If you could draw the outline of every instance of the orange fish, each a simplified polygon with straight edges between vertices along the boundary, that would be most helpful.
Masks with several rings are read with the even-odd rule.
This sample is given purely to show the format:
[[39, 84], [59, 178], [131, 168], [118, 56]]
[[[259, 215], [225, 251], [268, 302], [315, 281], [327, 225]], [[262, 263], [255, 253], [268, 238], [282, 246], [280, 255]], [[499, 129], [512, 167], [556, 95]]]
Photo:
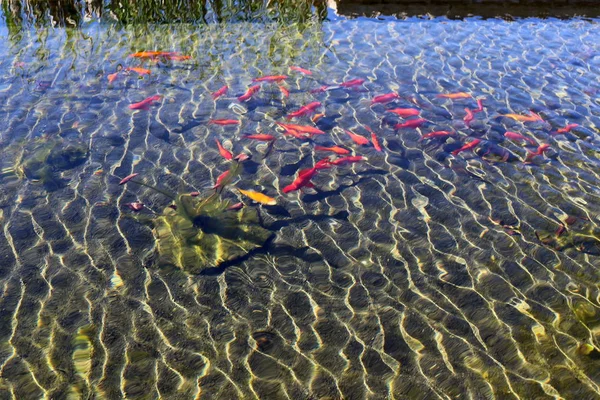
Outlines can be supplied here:
[[[288, 193], [294, 191], [299, 190], [304, 187], [314, 188], [314, 185], [310, 181], [316, 174], [320, 168], [319, 166], [315, 165], [314, 167], [306, 169], [301, 170], [298, 172], [298, 176], [293, 182], [282, 189], [282, 193]], [[325, 167], [323, 164], [323, 168], [329, 167], [329, 164]], [[327, 164], [329, 163], [327, 160]]]
[[114, 82], [117, 78], [118, 76], [118, 72], [115, 72], [115, 73], [107, 75], [107, 76], [109, 83], [110, 83]]
[[136, 67], [129, 67], [124, 69], [126, 70], [124, 71], [133, 71], [139, 74], [140, 75], [148, 75], [152, 72], [149, 70], [144, 68]]
[[228, 125], [239, 125], [240, 123], [240, 121], [239, 120], [227, 119], [212, 119], [207, 123], [212, 124], [214, 124], [223, 126]]
[[284, 135], [292, 136], [293, 137], [297, 139], [303, 140], [307, 140], [311, 138], [311, 134], [306, 133], [297, 131], [292, 129], [287, 129], [284, 131]]
[[215, 139], [220, 155], [227, 160], [231, 160], [233, 157], [232, 153], [230, 152], [222, 146], [218, 139]]
[[375, 133], [373, 132], [371, 132], [371, 141], [374, 147], [378, 152], [382, 152], [383, 150], [381, 146]]
[[518, 114], [511, 114], [499, 115], [506, 117], [511, 118], [517, 121], [524, 122], [528, 122], [543, 121], [542, 117], [535, 113], [531, 111], [530, 111], [528, 116], [526, 116]]
[[335, 153], [339, 155], [345, 155], [350, 154], [350, 151], [346, 149], [339, 146], [326, 147], [317, 145], [313, 148], [317, 151], [330, 151]]
[[325, 132], [317, 128], [316, 128], [309, 126], [299, 125], [295, 124], [291, 124], [275, 123], [286, 130], [292, 130], [303, 133], [308, 133], [312, 135], [316, 135], [325, 134]]
[[238, 100], [241, 101], [245, 101], [251, 98], [253, 94], [254, 94], [260, 90], [260, 86], [259, 85], [255, 85], [248, 88], [248, 90], [244, 94], [238, 97]]
[[456, 99], [461, 99], [472, 98], [472, 95], [468, 93], [464, 92], [457, 92], [459, 93], [443, 94], [439, 94], [435, 97], [441, 98]]
[[284, 86], [278, 85], [280, 86], [278, 86], [284, 98], [289, 98], [290, 93], [289, 92]]
[[315, 114], [311, 119], [312, 122], [315, 123], [323, 117], [326, 115], [323, 113], [317, 113], [319, 114]]
[[300, 67], [294, 66], [290, 66], [289, 69], [298, 72], [300, 72], [307, 75], [312, 75], [312, 72], [306, 69]]
[[276, 200], [273, 198], [258, 192], [251, 190], [246, 190], [238, 189], [239, 192], [243, 195], [258, 203], [262, 204], [267, 205], [273, 206], [277, 204]]
[[369, 140], [366, 138], [357, 134], [353, 133], [352, 132], [348, 130], [344, 130], [351, 138], [354, 142], [355, 143], [359, 145], [367, 145], [369, 144]]
[[272, 141], [276, 139], [276, 137], [272, 135], [266, 134], [253, 134], [249, 135], [244, 135], [245, 138], [250, 139], [262, 141]]
[[390, 109], [385, 111], [393, 113], [403, 118], [406, 118], [412, 116], [418, 116], [420, 113], [420, 111], [416, 109], [410, 108], [397, 108], [393, 109]]
[[150, 105], [155, 101], [159, 101], [163, 97], [159, 95], [155, 95], [150, 97], [149, 97], [144, 100], [140, 102], [129, 105], [129, 108], [135, 110], [141, 109], [142, 110], [149, 110]]
[[255, 78], [251, 81], [255, 82], [280, 82], [288, 78], [288, 76], [284, 75], [270, 75], [272, 76], [267, 76], [256, 78]]
[[135, 53], [129, 55], [129, 57], [140, 58], [152, 58], [163, 57], [174, 56], [178, 54], [179, 53], [173, 52], [151, 51], [144, 51]]
[[131, 174], [122, 179], [119, 183], [119, 185], [122, 185], [128, 182], [135, 177], [139, 175], [139, 173], [135, 173]]

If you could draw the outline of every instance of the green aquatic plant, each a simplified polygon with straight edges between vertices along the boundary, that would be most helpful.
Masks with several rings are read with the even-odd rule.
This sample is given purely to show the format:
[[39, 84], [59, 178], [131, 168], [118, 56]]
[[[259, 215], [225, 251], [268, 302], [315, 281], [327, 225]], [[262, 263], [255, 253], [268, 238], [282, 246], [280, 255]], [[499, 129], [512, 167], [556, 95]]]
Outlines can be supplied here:
[[252, 208], [232, 209], [232, 202], [221, 197], [224, 187], [232, 182], [242, 169], [241, 162], [233, 161], [227, 175], [213, 193], [204, 197], [188, 194], [175, 195], [135, 179], [130, 179], [129, 182], [143, 185], [164, 195], [173, 200], [173, 204], [165, 207], [161, 214], [154, 216], [150, 221], [157, 244], [160, 265], [177, 267], [191, 273], [198, 273], [207, 268], [218, 266], [224, 262], [242, 257], [251, 251], [264, 245], [271, 236], [271, 232], [261, 226], [257, 210]]
[[[65, 186], [67, 182], [61, 178], [61, 173], [82, 164], [89, 157], [89, 149], [87, 145], [81, 142], [73, 141], [67, 141], [63, 139], [40, 139], [30, 144], [24, 144], [23, 149], [12, 170], [18, 177], [41, 183], [48, 190], [55, 190]], [[3, 170], [3, 174], [10, 172], [7, 170]]]

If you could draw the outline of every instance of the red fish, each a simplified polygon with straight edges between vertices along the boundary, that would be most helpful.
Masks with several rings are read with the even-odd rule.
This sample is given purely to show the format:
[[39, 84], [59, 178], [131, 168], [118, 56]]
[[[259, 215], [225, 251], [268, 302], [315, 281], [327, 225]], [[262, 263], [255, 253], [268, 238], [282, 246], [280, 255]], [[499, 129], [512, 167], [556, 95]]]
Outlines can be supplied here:
[[307, 140], [311, 138], [311, 134], [307, 133], [299, 132], [295, 130], [289, 129], [288, 129], [284, 131], [284, 135], [292, 136], [293, 137], [297, 139], [303, 140]]
[[444, 138], [449, 136], [453, 136], [454, 134], [453, 132], [445, 131], [436, 131], [425, 134], [418, 141], [422, 141], [426, 139], [440, 138]]
[[250, 159], [251, 157], [251, 156], [245, 153], [240, 153], [234, 157], [234, 160], [239, 161], [237, 162], [241, 162], [240, 163]]
[[129, 105], [129, 108], [135, 110], [141, 109], [142, 110], [149, 110], [150, 105], [155, 101], [159, 101], [163, 97], [159, 95], [155, 95], [150, 97], [149, 97], [144, 100], [140, 102]]
[[388, 93], [390, 94], [385, 94], [377, 96], [373, 98], [371, 104], [376, 104], [381, 103], [381, 104], [389, 102], [400, 97], [397, 93]]
[[427, 120], [421, 118], [418, 118], [414, 119], [408, 120], [403, 123], [396, 124], [393, 129], [411, 128], [415, 128], [419, 127], [428, 122]]
[[362, 156], [349, 156], [345, 157], [339, 158], [333, 161], [330, 161], [329, 164], [332, 165], [338, 166], [353, 163], [359, 162], [365, 160], [366, 160], [366, 158]]
[[215, 139], [220, 155], [227, 160], [231, 160], [233, 157], [232, 153], [230, 152], [222, 146], [218, 139]]
[[510, 131], [506, 131], [504, 135], [507, 138], [511, 140], [520, 141], [526, 141], [533, 145], [533, 146], [537, 146], [537, 143], [532, 139], [524, 136], [518, 133]]
[[244, 135], [245, 138], [250, 139], [262, 141], [272, 141], [276, 139], [276, 137], [272, 135], [266, 134], [253, 134], [249, 135]]
[[239, 125], [240, 123], [240, 121], [239, 120], [227, 119], [212, 119], [207, 123], [212, 124], [214, 124], [223, 126], [230, 125]]
[[119, 183], [119, 185], [122, 185], [128, 182], [135, 177], [139, 175], [138, 173], [135, 173], [131, 174], [122, 179]]
[[228, 89], [229, 89], [227, 85], [225, 85], [213, 93], [212, 94], [213, 99], [216, 99], [221, 96], [227, 93]]
[[470, 123], [474, 118], [474, 115], [472, 111], [470, 109], [466, 108], [464, 109], [466, 113], [465, 117], [463, 119], [465, 122], [468, 127]]
[[118, 76], [118, 72], [115, 72], [115, 73], [107, 75], [107, 76], [109, 83], [110, 83], [114, 82], [117, 78]]
[[279, 86], [281, 85], [278, 86], [284, 98], [289, 98], [290, 93], [289, 93], [288, 89], [283, 86]]
[[201, 192], [195, 191], [188, 194], [192, 197], [197, 197], [201, 194], [199, 193]]
[[470, 150], [476, 147], [481, 141], [480, 139], [475, 139], [470, 142], [466, 144], [460, 148], [456, 150], [452, 151], [453, 156], [454, 155], [457, 155], [462, 152], [465, 151]]
[[483, 110], [483, 99], [477, 99], [477, 102], [478, 108], [472, 111], [475, 113], [484, 111]]
[[355, 144], [360, 145], [367, 145], [369, 144], [369, 140], [366, 138], [357, 134], [353, 133], [352, 132], [348, 130], [344, 130], [350, 137], [354, 142]]
[[298, 177], [289, 185], [283, 188], [282, 191], [284, 193], [288, 193], [294, 191], [300, 190], [301, 188], [306, 187], [312, 188], [314, 186], [310, 181], [316, 174], [318, 172], [319, 168], [316, 166], [311, 168], [300, 170], [298, 173]]
[[298, 110], [289, 114], [286, 118], [289, 120], [290, 119], [296, 117], [304, 116], [304, 115], [312, 113], [315, 109], [321, 106], [321, 103], [317, 101], [309, 103], [305, 106], [302, 107]]
[[335, 153], [339, 155], [345, 155], [350, 154], [350, 151], [346, 149], [339, 146], [326, 147], [317, 145], [313, 148], [317, 151], [330, 151]]
[[140, 211], [144, 208], [144, 204], [140, 202], [133, 202], [131, 203], [124, 203], [123, 205], [130, 208], [132, 210], [138, 212], [136, 211]]
[[267, 76], [256, 78], [251, 81], [255, 82], [280, 82], [288, 78], [288, 76], [284, 75], [273, 75], [271, 76]]
[[325, 132], [317, 128], [316, 128], [309, 126], [293, 124], [291, 124], [275, 123], [286, 130], [293, 130], [299, 132], [308, 133], [312, 135], [316, 135], [325, 134]]
[[312, 72], [306, 69], [300, 67], [294, 66], [290, 66], [289, 69], [298, 72], [300, 72], [307, 75], [312, 75]]
[[124, 71], [133, 71], [139, 74], [140, 75], [150, 75], [151, 73], [151, 71], [147, 69], [138, 67], [128, 67], [124, 69], [126, 70]]
[[224, 179], [228, 177], [230, 171], [228, 170], [218, 176], [215, 185], [211, 188], [216, 189], [217, 189], [222, 186], [221, 185]]
[[410, 108], [396, 108], [394, 109], [386, 110], [386, 112], [390, 112], [395, 114], [403, 118], [406, 118], [412, 116], [418, 116], [420, 113], [420, 111], [416, 109]]
[[573, 123], [567, 125], [563, 128], [559, 128], [556, 132], [555, 134], [563, 134], [569, 132], [574, 128], [578, 127], [580, 125], [578, 124]]
[[309, 92], [312, 93], [321, 93], [326, 91], [331, 87], [327, 85], [324, 85], [316, 89], [313, 89]]
[[326, 115], [323, 113], [317, 113], [319, 114], [315, 114], [311, 119], [312, 122], [315, 123], [320, 119]]
[[361, 85], [366, 81], [363, 79], [353, 79], [348, 81], [347, 81], [340, 84], [339, 86], [342, 87], [352, 87]]
[[254, 94], [260, 90], [260, 85], [256, 85], [252, 86], [242, 95], [238, 97], [238, 100], [241, 101], [245, 101], [251, 98], [253, 94]]

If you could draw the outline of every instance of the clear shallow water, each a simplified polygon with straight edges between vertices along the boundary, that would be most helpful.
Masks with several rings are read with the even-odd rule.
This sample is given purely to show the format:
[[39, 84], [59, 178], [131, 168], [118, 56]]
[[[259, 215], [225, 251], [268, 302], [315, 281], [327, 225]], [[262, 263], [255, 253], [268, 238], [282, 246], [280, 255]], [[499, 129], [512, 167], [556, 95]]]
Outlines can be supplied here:
[[[102, 398], [474, 398], [598, 398], [598, 212], [599, 36], [595, 20], [448, 21], [444, 20], [375, 21], [342, 19], [296, 25], [239, 23], [226, 25], [119, 28], [92, 23], [77, 30], [54, 29], [25, 30], [13, 36], [3, 27], [0, 51], [0, 137], [3, 147], [1, 256], [0, 393], [3, 398], [57, 398], [87, 396]], [[229, 167], [214, 147], [216, 137], [236, 151], [253, 154], [235, 186], [277, 197], [277, 207], [261, 207], [226, 189], [224, 196], [259, 210], [262, 224], [274, 233], [273, 241], [240, 259], [194, 274], [161, 263], [151, 228], [131, 216], [161, 213], [171, 200], [137, 185], [118, 186], [120, 179], [136, 171], [146, 182], [174, 192], [205, 191]], [[325, 154], [315, 154], [312, 144], [282, 136], [272, 123], [314, 99], [322, 102], [325, 115], [316, 125], [328, 133], [314, 139], [318, 145], [343, 145], [368, 158], [367, 162], [321, 171], [313, 181], [318, 190], [282, 195], [280, 190], [295, 179], [298, 169], [310, 167]], [[28, 160], [68, 145], [89, 148], [89, 155], [52, 174], [46, 186], [26, 174]], [[127, 54], [151, 48], [191, 55], [189, 62], [150, 64], [151, 76], [123, 75], [110, 85], [106, 77], [119, 66], [140, 66]], [[276, 84], [265, 84], [254, 100], [242, 104], [236, 99], [258, 75], [288, 74], [289, 99], [283, 99]], [[395, 107], [417, 107], [430, 124], [418, 129], [392, 129], [400, 120], [384, 110]], [[502, 136], [509, 129], [551, 146], [549, 151], [524, 165], [527, 148]], [[457, 92], [484, 98], [485, 108], [467, 128], [461, 118], [476, 101], [439, 99], [437, 94]], [[368, 136], [363, 124], [375, 130], [385, 150], [356, 146], [336, 126]], [[355, 78], [367, 80], [357, 89], [338, 89], [312, 95], [309, 90]], [[241, 137], [259, 130], [279, 137], [272, 149]], [[165, 97], [148, 111], [131, 111], [128, 106], [156, 93]], [[532, 109], [546, 121], [521, 123], [497, 114], [525, 114]], [[452, 129], [457, 135], [446, 140], [419, 141], [422, 133]], [[371, 97], [395, 91], [402, 96], [392, 104], [370, 106]], [[472, 138], [484, 140], [475, 152], [450, 154]], [[206, 125], [210, 118], [239, 118], [240, 127]], [[148, 207], [137, 215], [122, 205], [139, 200]], [[215, 102], [209, 94], [228, 83], [230, 92]], [[313, 70], [312, 78], [287, 70], [290, 64]], [[567, 135], [550, 135], [568, 123], [580, 124]], [[556, 235], [561, 222], [568, 231]]]

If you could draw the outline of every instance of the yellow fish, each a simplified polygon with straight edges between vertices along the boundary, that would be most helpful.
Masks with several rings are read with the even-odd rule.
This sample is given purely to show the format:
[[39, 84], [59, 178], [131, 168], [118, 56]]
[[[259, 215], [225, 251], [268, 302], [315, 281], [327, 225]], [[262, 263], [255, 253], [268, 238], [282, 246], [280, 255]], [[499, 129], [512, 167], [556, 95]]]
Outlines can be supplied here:
[[240, 193], [256, 202], [266, 205], [276, 205], [276, 199], [270, 197], [258, 192], [250, 190], [246, 190], [238, 189]]

